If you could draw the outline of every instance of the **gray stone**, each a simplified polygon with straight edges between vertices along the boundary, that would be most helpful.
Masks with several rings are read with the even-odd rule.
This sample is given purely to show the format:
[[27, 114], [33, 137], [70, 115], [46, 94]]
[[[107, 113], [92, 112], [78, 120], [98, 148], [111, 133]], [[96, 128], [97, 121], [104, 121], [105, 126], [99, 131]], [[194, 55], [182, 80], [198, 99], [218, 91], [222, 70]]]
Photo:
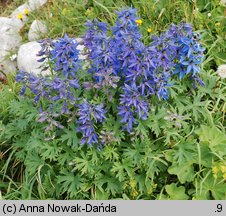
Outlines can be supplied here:
[[[83, 52], [85, 47], [86, 46], [82, 45], [79, 44], [77, 47], [77, 48], [80, 52], [79, 59], [83, 60], [87, 58], [87, 56], [83, 54]], [[79, 43], [83, 42], [82, 41], [82, 38], [76, 38], [76, 41]]]
[[2, 34], [4, 32], [12, 33], [19, 32], [20, 30], [23, 26], [24, 25], [22, 21], [14, 18], [0, 17], [0, 33]]
[[[8, 57], [8, 53], [6, 51], [2, 56], [1, 54], [0, 56], [0, 77], [2, 77], [1, 75], [1, 71], [5, 73], [6, 74], [14, 72], [16, 72], [16, 64], [15, 62], [10, 60]], [[2, 54], [4, 52], [0, 51], [1, 53]]]
[[28, 3], [31, 9], [31, 10], [35, 10], [39, 8], [45, 4], [46, 4], [48, 0], [29, 0]]
[[19, 19], [16, 17], [20, 14], [24, 15], [23, 16], [22, 22], [25, 22], [28, 18], [28, 17], [25, 13], [25, 11], [27, 8], [30, 13], [32, 11], [28, 4], [26, 3], [20, 6], [15, 10], [12, 12], [11, 17], [17, 19]]
[[1, 42], [0, 51], [0, 70], [4, 72], [5, 73], [9, 73], [15, 71], [16, 67], [15, 68], [15, 63], [9, 60], [9, 56], [16, 52], [19, 46], [22, 39], [18, 32], [21, 26], [20, 25], [20, 20], [16, 20], [13, 18], [0, 17], [0, 44]]
[[38, 40], [42, 38], [42, 35], [46, 35], [44, 34], [47, 33], [47, 28], [45, 24], [45, 22], [37, 20], [33, 21], [33, 22], [30, 27], [30, 29], [28, 33], [28, 37], [29, 41], [34, 41]]
[[50, 74], [50, 70], [44, 71], [42, 71], [42, 69], [43, 63], [38, 62], [38, 60], [41, 58], [37, 56], [38, 53], [41, 49], [41, 47], [39, 43], [35, 41], [21, 45], [19, 49], [17, 59], [17, 64], [19, 69], [27, 72], [36, 74], [36, 75], [40, 74], [45, 75]]
[[[36, 74], [37, 75], [41, 74], [45, 76], [51, 74], [51, 72], [49, 68], [47, 71], [42, 71], [43, 65], [44, 64], [37, 61], [41, 58], [37, 56], [38, 52], [41, 50], [41, 46], [37, 41], [33, 41], [22, 45], [23, 46], [20, 46], [17, 57], [17, 64], [19, 69], [27, 72]], [[84, 51], [84, 46], [82, 45], [80, 45], [77, 47], [81, 52], [79, 56], [79, 59], [86, 59], [86, 56], [82, 54], [83, 49]], [[79, 42], [81, 42], [82, 39], [79, 38], [75, 39]]]
[[1, 34], [0, 35], [0, 40], [1, 44], [0, 49], [0, 56], [2, 55], [1, 52], [2, 51], [6, 51], [10, 53], [13, 52], [15, 52], [19, 46], [22, 39], [20, 35], [19, 34], [15, 32], [16, 33], [11, 33], [1, 32], [1, 28], [0, 30]]

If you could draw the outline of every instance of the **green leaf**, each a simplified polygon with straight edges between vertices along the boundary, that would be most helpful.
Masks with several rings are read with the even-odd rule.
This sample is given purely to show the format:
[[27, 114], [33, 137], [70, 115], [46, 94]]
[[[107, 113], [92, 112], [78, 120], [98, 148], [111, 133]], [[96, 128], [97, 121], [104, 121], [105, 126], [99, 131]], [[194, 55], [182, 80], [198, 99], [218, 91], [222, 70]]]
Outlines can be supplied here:
[[57, 182], [59, 185], [57, 186], [60, 186], [61, 190], [63, 193], [66, 192], [70, 195], [71, 198], [76, 198], [76, 194], [77, 194], [79, 190], [82, 185], [82, 181], [83, 183], [84, 181], [79, 174], [75, 175], [74, 173], [70, 172], [66, 171], [68, 170], [64, 170], [62, 171], [61, 171], [59, 176], [57, 178]]
[[207, 199], [212, 199], [214, 198], [216, 200], [225, 200], [226, 198], [226, 183], [221, 181], [219, 182], [216, 180], [214, 178], [210, 171], [206, 174], [205, 178], [201, 179], [197, 184], [197, 189], [196, 187], [197, 192], [195, 196], [196, 199], [204, 198]]
[[173, 145], [173, 149], [166, 151], [166, 159], [171, 162], [181, 164], [189, 161], [191, 163], [196, 161], [197, 156], [196, 149], [194, 143], [194, 141], [184, 141], [182, 140], [181, 142], [174, 146]]
[[112, 169], [111, 168], [111, 172], [115, 173], [117, 178], [118, 178], [120, 182], [124, 181], [126, 177], [127, 176], [131, 177], [133, 175], [132, 162], [130, 159], [123, 159], [122, 162], [115, 162]]
[[96, 190], [95, 199], [98, 200], [108, 200], [109, 198], [109, 196], [110, 194], [103, 191], [97, 188]]
[[30, 153], [29, 153], [26, 158], [24, 162], [26, 167], [26, 171], [27, 170], [29, 174], [33, 175], [37, 172], [37, 168], [44, 165], [45, 163], [45, 161], [37, 154], [38, 153], [34, 151]]
[[135, 129], [136, 133], [135, 135], [137, 136], [141, 134], [143, 136], [147, 138], [148, 138], [149, 134], [148, 135], [148, 130], [147, 130], [143, 121], [138, 121], [138, 124]]
[[198, 134], [200, 142], [200, 144], [207, 144], [211, 150], [215, 153], [220, 155], [221, 157], [226, 155], [226, 136], [225, 132], [220, 131], [216, 126], [209, 127], [204, 125], [201, 125], [200, 129], [199, 129], [195, 132]]
[[112, 161], [114, 160], [118, 160], [119, 156], [118, 151], [117, 153], [117, 148], [114, 147], [109, 145], [110, 146], [105, 146], [105, 148], [104, 148], [102, 153], [105, 159], [108, 160]]
[[126, 178], [126, 171], [125, 173], [124, 168], [120, 162], [115, 162], [112, 169], [111, 168], [111, 172], [115, 173], [117, 178], [118, 178], [120, 182], [124, 181]]
[[58, 155], [61, 151], [61, 149], [57, 144], [56, 140], [53, 141], [44, 143], [42, 143], [44, 144], [39, 146], [40, 150], [41, 156], [43, 159], [49, 159], [51, 161], [55, 161]]
[[126, 149], [125, 148], [125, 152], [124, 154], [127, 159], [133, 158], [133, 161], [132, 162], [136, 165], [140, 164], [142, 163], [144, 159], [144, 155], [146, 151], [147, 145], [146, 147], [147, 143], [146, 145], [146, 140], [143, 140], [143, 142], [139, 142], [139, 140], [135, 140], [135, 142], [133, 142], [130, 148]]
[[114, 196], [115, 194], [120, 192], [122, 188], [122, 182], [121, 182], [116, 178], [114, 176], [110, 176], [106, 174], [104, 175], [102, 175], [98, 176], [98, 177], [95, 181], [95, 183], [100, 190], [101, 190], [105, 189], [106, 191], [106, 192], [110, 193]]
[[194, 179], [195, 174], [194, 172], [194, 168], [192, 164], [188, 163], [180, 164], [181, 165], [174, 163], [176, 164], [174, 164], [168, 168], [168, 172], [171, 174], [177, 175], [180, 182], [180, 183], [184, 184], [186, 182], [192, 182]]
[[151, 129], [156, 135], [158, 137], [160, 134], [162, 130], [166, 124], [166, 121], [164, 119], [165, 114], [165, 110], [162, 108], [160, 109], [157, 110], [159, 111], [154, 111], [154, 110], [150, 112], [148, 119], [145, 122], [144, 120], [144, 125]]
[[185, 192], [185, 188], [182, 186], [176, 187], [178, 186], [174, 183], [173, 183], [169, 185], [166, 185], [165, 189], [166, 189], [167, 194], [168, 194], [170, 199], [173, 200], [188, 200], [189, 197], [188, 196]]
[[60, 138], [59, 140], [62, 142], [66, 142], [68, 146], [75, 147], [75, 148], [79, 146], [79, 140], [77, 136], [76, 130], [74, 125], [70, 125], [69, 128], [70, 129], [64, 128], [63, 133]]
[[209, 145], [203, 144], [199, 145], [200, 147], [201, 161], [200, 161], [203, 166], [210, 168], [212, 167], [212, 161], [214, 160], [214, 156], [211, 151], [209, 147], [207, 146]]
[[88, 177], [95, 175], [96, 173], [95, 174], [96, 170], [96, 167], [92, 162], [83, 151], [81, 154], [81, 157], [77, 157], [74, 159], [75, 165], [74, 169], [72, 170], [77, 170], [81, 172], [81, 175], [87, 174], [87, 172], [90, 176]]

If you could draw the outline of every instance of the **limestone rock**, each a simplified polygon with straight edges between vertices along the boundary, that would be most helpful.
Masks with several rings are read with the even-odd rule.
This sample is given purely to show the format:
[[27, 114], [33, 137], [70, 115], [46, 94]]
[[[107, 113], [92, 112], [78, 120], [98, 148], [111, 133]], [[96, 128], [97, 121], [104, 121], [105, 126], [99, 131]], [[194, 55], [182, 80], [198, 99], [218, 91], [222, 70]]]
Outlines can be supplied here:
[[37, 20], [34, 20], [30, 27], [30, 29], [28, 33], [28, 37], [29, 41], [34, 41], [39, 40], [42, 36], [43, 35], [46, 33], [47, 33], [47, 28], [45, 24], [45, 22]]
[[[83, 60], [87, 58], [87, 56], [83, 54], [83, 53], [85, 46], [80, 44], [77, 46], [77, 48], [80, 52], [79, 59]], [[82, 41], [82, 38], [76, 38], [76, 40], [78, 43], [82, 43], [83, 39]]]
[[[41, 49], [41, 45], [36, 41], [31, 41], [33, 42], [26, 43], [20, 46], [17, 57], [17, 64], [19, 69], [27, 72], [36, 74], [36, 75], [40, 74], [45, 75], [51, 74], [50, 69], [46, 71], [42, 71], [43, 65], [44, 64], [37, 61], [41, 58], [37, 56], [37, 55]], [[86, 56], [82, 54], [84, 47], [83, 45], [79, 45], [77, 48], [81, 51], [81, 54], [79, 56], [80, 59], [86, 59]], [[75, 39], [79, 42], [81, 42], [82, 39], [79, 38]]]
[[21, 46], [20, 47], [18, 52], [17, 61], [18, 68], [27, 72], [36, 74], [36, 75], [40, 74], [45, 75], [50, 74], [50, 70], [45, 71], [41, 72], [43, 63], [38, 62], [38, 60], [41, 58], [37, 56], [38, 52], [41, 50], [41, 46], [38, 42], [34, 41], [32, 42], [26, 43]]
[[[6, 52], [2, 55], [0, 55], [0, 77], [2, 77], [1, 75], [1, 71], [5, 73], [5, 74], [9, 73], [16, 72], [16, 64], [15, 62], [10, 60], [8, 57]], [[0, 51], [1, 53], [3, 52], [1, 51]]]
[[12, 18], [0, 17], [0, 44], [1, 42], [0, 49], [0, 70], [6, 73], [14, 72], [16, 70], [15, 63], [9, 60], [9, 56], [16, 52], [16, 51], [19, 46], [22, 39], [18, 32], [20, 28], [19, 24], [18, 26], [18, 21], [20, 22], [20, 20], [17, 21], [16, 20]]
[[19, 32], [20, 30], [23, 26], [24, 25], [22, 21], [14, 18], [0, 17], [0, 30], [1, 34], [6, 32], [11, 33]]
[[0, 38], [1, 45], [0, 48], [0, 56], [2, 56], [1, 50], [2, 51], [13, 52], [17, 51], [16, 50], [19, 46], [22, 39], [21, 37], [18, 33], [14, 32], [11, 33], [6, 31], [2, 31], [0, 27], [0, 33], [1, 31]]
[[32, 11], [28, 4], [26, 3], [20, 6], [12, 12], [11, 17], [17, 19], [18, 19], [18, 15], [20, 14], [23, 15], [22, 22], [25, 22], [28, 18], [28, 17], [25, 12], [25, 10], [28, 10], [28, 13]]
[[31, 9], [31, 10], [35, 10], [39, 8], [45, 4], [46, 4], [48, 0], [29, 0], [28, 3]]

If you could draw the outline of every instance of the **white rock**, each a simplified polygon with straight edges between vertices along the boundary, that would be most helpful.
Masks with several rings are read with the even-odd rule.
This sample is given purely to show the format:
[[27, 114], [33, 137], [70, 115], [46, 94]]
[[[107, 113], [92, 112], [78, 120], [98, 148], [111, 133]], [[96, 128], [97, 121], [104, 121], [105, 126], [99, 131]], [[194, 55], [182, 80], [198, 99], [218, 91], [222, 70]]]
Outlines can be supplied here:
[[17, 19], [19, 19], [16, 17], [20, 14], [24, 15], [23, 16], [22, 22], [25, 22], [28, 18], [26, 14], [25, 13], [26, 8], [30, 13], [32, 11], [28, 4], [26, 3], [20, 6], [15, 10], [12, 12], [11, 17]]
[[[37, 56], [37, 55], [41, 49], [41, 45], [36, 41], [32, 41], [32, 42], [27, 43], [20, 46], [17, 57], [17, 64], [19, 69], [27, 72], [36, 74], [37, 75], [41, 74], [43, 75], [47, 75], [51, 74], [51, 73], [50, 69], [46, 71], [41, 71], [42, 69], [43, 63], [38, 62], [39, 59], [41, 58]], [[83, 51], [84, 47], [83, 45], [79, 45], [77, 48], [82, 52]], [[82, 53], [79, 56], [80, 59], [86, 59], [86, 56], [82, 55]], [[79, 43], [82, 39], [79, 38], [76, 39]]]
[[1, 42], [0, 49], [0, 68], [4, 73], [8, 73], [13, 72], [16, 70], [15, 63], [11, 61], [10, 62], [9, 56], [16, 52], [19, 46], [22, 39], [18, 32], [21, 26], [20, 25], [20, 20], [16, 20], [12, 18], [0, 17], [0, 44]]
[[31, 9], [31, 10], [35, 10], [39, 8], [45, 4], [46, 4], [48, 0], [29, 0], [28, 3]]
[[20, 35], [19, 34], [15, 32], [13, 33], [1, 31], [1, 29], [0, 27], [0, 32], [1, 32], [0, 37], [0, 44], [1, 42], [0, 51], [0, 56], [2, 56], [1, 51], [14, 52], [16, 51], [19, 46], [22, 39]]
[[0, 17], [0, 33], [6, 32], [10, 33], [19, 32], [20, 30], [23, 26], [24, 25], [22, 21], [14, 18]]
[[[16, 72], [16, 63], [12, 61], [6, 56], [0, 56], [0, 71], [2, 71], [7, 74], [8, 73]], [[0, 76], [1, 78], [1, 74], [0, 72]]]
[[20, 46], [17, 57], [17, 64], [19, 69], [27, 72], [36, 74], [36, 75], [40, 74], [45, 75], [50, 74], [50, 70], [45, 71], [41, 72], [43, 63], [38, 62], [38, 60], [41, 58], [37, 56], [38, 52], [41, 50], [41, 46], [38, 42], [34, 41], [21, 45], [23, 46]]
[[[84, 55], [83, 52], [85, 47], [86, 46], [82, 45], [79, 44], [77, 47], [78, 50], [80, 51], [79, 58], [80, 59], [82, 60], [87, 59], [87, 55]], [[83, 40], [82, 38], [76, 38], [76, 41], [79, 43], [81, 43]]]
[[0, 50], [0, 71], [3, 71], [5, 73], [10, 73], [16, 71], [16, 63], [17, 62], [10, 60], [10, 53], [8, 51], [4, 50]]
[[30, 29], [28, 33], [28, 37], [29, 41], [34, 41], [39, 40], [42, 36], [43, 35], [46, 33], [47, 33], [47, 28], [45, 24], [45, 22], [37, 20], [34, 20], [30, 27]]

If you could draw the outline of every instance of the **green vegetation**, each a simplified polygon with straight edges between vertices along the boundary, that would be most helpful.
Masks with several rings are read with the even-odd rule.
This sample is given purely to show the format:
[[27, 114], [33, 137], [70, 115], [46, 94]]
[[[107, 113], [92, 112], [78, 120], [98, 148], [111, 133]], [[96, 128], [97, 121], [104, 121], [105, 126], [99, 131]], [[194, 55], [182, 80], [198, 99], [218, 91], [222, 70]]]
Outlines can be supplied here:
[[[26, 34], [31, 23], [34, 18], [46, 20], [49, 30], [47, 37], [54, 38], [63, 36], [66, 32], [69, 36], [80, 37], [85, 31], [84, 23], [88, 20], [96, 18], [111, 24], [115, 22], [116, 18], [114, 11], [119, 9], [123, 6], [132, 6], [138, 9], [138, 14], [142, 21], [140, 28], [144, 36], [144, 41], [147, 45], [151, 40], [151, 35], [160, 33], [167, 29], [171, 23], [178, 24], [183, 21], [191, 23], [196, 31], [202, 34], [202, 43], [206, 47], [205, 56], [200, 75], [206, 85], [195, 90], [190, 88], [189, 80], [178, 81], [170, 90], [170, 99], [165, 102], [158, 102], [150, 112], [147, 120], [139, 122], [134, 133], [130, 135], [133, 142], [127, 143], [124, 138], [125, 134], [121, 132], [119, 122], [113, 118], [104, 123], [104, 131], [114, 131], [117, 141], [107, 145], [101, 150], [95, 147], [83, 146], [79, 144], [79, 138], [76, 132], [73, 120], [68, 126], [61, 130], [57, 129], [50, 135], [51, 139], [47, 140], [44, 132], [46, 125], [37, 123], [38, 109], [32, 102], [30, 93], [24, 98], [19, 96], [20, 85], [14, 82], [15, 74], [7, 76], [7, 84], [0, 84], [0, 199], [165, 199], [215, 199], [222, 200], [226, 199], [226, 123], [225, 119], [226, 107], [226, 79], [221, 79], [216, 72], [219, 65], [226, 64], [226, 7], [220, 5], [220, 1], [210, 0], [189, 1], [185, 0], [142, 0], [138, 1], [128, 0], [121, 1], [113, 0], [73, 0], [51, 1], [42, 9], [29, 14], [29, 19], [21, 33], [26, 42]], [[11, 7], [4, 11], [0, 10], [1, 15], [10, 14]], [[61, 121], [65, 122], [66, 118], [62, 117]]]

